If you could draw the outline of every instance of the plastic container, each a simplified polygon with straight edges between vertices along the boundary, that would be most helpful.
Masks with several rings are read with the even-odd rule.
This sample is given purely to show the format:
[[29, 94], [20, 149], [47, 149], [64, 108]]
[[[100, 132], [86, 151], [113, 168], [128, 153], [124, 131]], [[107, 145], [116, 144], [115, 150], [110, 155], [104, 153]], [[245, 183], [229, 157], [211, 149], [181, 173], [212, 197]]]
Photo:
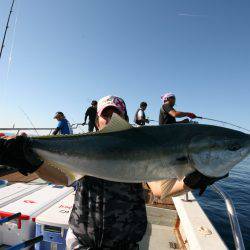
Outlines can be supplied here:
[[8, 185], [8, 181], [6, 180], [0, 179], [0, 188], [1, 188]]
[[51, 185], [52, 186], [47, 186], [14, 202], [0, 208], [0, 216], [5, 217], [9, 216], [18, 212], [21, 212], [21, 216], [16, 220], [8, 222], [0, 226], [0, 243], [12, 246], [32, 238], [35, 236], [35, 221], [37, 216], [44, 211], [72, 192], [73, 188], [65, 187], [61, 186]]
[[75, 196], [75, 192], [73, 192], [44, 212], [37, 216], [36, 221], [36, 236], [43, 235], [43, 241], [35, 245], [35, 250], [51, 250], [49, 249], [66, 250], [65, 238], [67, 233], [68, 227], [68, 223], [70, 215], [74, 202]]

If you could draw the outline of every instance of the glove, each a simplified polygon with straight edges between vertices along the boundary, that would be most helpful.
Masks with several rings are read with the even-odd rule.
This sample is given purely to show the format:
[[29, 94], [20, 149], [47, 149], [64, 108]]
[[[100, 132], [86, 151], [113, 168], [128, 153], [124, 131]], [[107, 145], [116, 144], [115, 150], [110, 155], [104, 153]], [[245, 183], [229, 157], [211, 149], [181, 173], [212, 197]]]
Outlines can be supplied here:
[[17, 136], [17, 137], [7, 140], [5, 140], [1, 142], [0, 151], [0, 164], [12, 167], [16, 169], [21, 173], [24, 175], [28, 175], [28, 173], [32, 173], [36, 171], [43, 163], [43, 162], [34, 152], [31, 147], [31, 141], [28, 137], [22, 136]]
[[187, 117], [189, 117], [191, 119], [195, 119], [197, 116], [193, 113], [187, 113]]
[[187, 186], [192, 189], [200, 189], [199, 194], [200, 197], [205, 191], [208, 186], [213, 184], [215, 182], [229, 176], [229, 174], [227, 174], [221, 177], [209, 177], [205, 176], [196, 170], [197, 171], [193, 172], [185, 177], [183, 181], [185, 184]]

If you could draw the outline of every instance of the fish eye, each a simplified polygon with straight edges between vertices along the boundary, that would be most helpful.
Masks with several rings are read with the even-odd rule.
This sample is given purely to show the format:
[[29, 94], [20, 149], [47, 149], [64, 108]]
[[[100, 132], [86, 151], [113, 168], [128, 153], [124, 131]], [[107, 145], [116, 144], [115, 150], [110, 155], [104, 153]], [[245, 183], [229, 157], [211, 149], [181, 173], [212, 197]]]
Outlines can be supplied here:
[[236, 151], [240, 149], [242, 147], [238, 144], [232, 144], [228, 146], [228, 150], [232, 151]]

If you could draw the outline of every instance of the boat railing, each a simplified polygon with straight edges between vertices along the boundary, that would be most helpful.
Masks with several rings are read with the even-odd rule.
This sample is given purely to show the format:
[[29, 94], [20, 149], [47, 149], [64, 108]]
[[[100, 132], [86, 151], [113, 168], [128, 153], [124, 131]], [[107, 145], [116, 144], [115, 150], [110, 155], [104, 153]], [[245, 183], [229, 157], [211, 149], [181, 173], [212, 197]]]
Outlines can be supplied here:
[[[47, 135], [51, 135], [52, 131], [56, 129], [54, 128], [0, 128], [0, 131], [16, 131], [16, 135], [17, 135], [21, 132], [20, 131], [26, 132], [24, 131], [35, 131], [37, 134], [37, 131], [47, 131], [50, 133]], [[81, 123], [73, 123], [75, 124], [71, 124], [71, 128], [74, 130], [78, 129], [79, 126], [84, 126], [87, 124]]]
[[[229, 219], [233, 236], [234, 239], [235, 249], [240, 250], [245, 250], [245, 248], [241, 231], [237, 216], [237, 214], [232, 200], [230, 196], [217, 184], [214, 184], [210, 186], [212, 190], [220, 196], [224, 201], [226, 206], [227, 212]], [[188, 195], [188, 193], [186, 193], [186, 200], [184, 201], [190, 201]]]
[[238, 220], [236, 211], [232, 200], [230, 196], [217, 184], [212, 184], [214, 185], [211, 185], [212, 190], [220, 196], [224, 201], [226, 206], [227, 212], [230, 222], [232, 232], [234, 240], [235, 248], [238, 250], [245, 250], [245, 248], [244, 244], [240, 227]]
[[36, 131], [34, 132], [41, 131], [49, 131], [49, 136], [55, 128], [0, 128], [0, 131], [16, 131], [16, 135], [18, 135], [20, 131]]
[[74, 129], [76, 129], [80, 126], [84, 126], [87, 124], [81, 123], [73, 123], [75, 124], [71, 124], [71, 128]]

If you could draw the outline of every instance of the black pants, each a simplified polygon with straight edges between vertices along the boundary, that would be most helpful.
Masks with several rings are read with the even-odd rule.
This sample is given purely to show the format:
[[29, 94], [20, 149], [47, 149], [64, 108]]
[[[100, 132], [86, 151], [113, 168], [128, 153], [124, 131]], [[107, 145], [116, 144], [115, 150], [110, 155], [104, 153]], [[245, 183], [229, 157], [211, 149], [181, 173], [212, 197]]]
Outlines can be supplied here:
[[91, 122], [91, 120], [88, 124], [88, 132], [93, 132], [94, 129], [94, 127], [97, 132], [98, 130], [98, 129], [95, 123], [96, 122]]

